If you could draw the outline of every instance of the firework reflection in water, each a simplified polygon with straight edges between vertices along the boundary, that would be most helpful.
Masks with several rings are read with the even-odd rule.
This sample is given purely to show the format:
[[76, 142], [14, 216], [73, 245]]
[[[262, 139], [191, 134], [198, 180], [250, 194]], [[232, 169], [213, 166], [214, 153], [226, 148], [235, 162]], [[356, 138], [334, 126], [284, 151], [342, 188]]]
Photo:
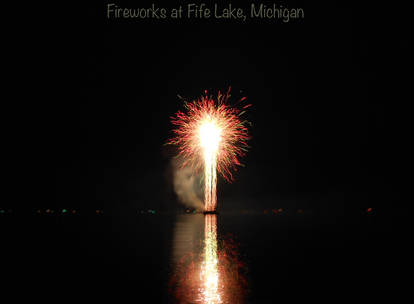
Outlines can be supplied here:
[[[223, 238], [219, 237], [217, 231], [218, 217], [214, 214], [205, 214], [204, 219], [199, 217], [203, 215], [187, 216], [183, 216], [177, 223], [179, 234], [176, 234], [174, 243], [179, 242], [181, 248], [184, 248], [183, 240], [185, 235], [188, 242], [188, 248], [185, 254], [183, 249], [174, 259], [176, 266], [170, 281], [170, 291], [175, 299], [174, 303], [189, 303], [214, 304], [218, 303], [227, 304], [243, 304], [246, 297], [247, 288], [246, 277], [246, 266], [241, 261], [238, 250], [239, 246], [234, 240], [233, 236], [227, 235]], [[204, 227], [204, 239], [198, 246], [193, 242], [197, 238], [198, 230], [201, 234]], [[188, 229], [184, 229], [184, 225], [188, 227]]]
[[221, 298], [219, 291], [219, 280], [218, 263], [217, 240], [217, 215], [213, 214], [205, 214], [205, 229], [204, 252], [204, 257], [202, 265], [201, 274], [201, 281], [205, 284], [200, 290], [200, 299], [202, 303], [209, 304], [215, 304], [222, 303]]

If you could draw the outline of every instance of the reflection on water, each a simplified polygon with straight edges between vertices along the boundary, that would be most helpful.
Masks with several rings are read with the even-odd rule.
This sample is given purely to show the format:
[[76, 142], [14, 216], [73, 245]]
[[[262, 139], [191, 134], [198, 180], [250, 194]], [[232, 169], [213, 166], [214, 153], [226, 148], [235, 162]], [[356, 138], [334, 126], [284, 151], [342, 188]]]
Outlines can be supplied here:
[[204, 219], [203, 215], [199, 214], [193, 215], [179, 215], [174, 225], [173, 240], [172, 257], [172, 261], [175, 267], [182, 262], [182, 260], [190, 253], [194, 254], [198, 254], [203, 240]]
[[219, 279], [218, 264], [217, 241], [217, 215], [213, 214], [205, 214], [205, 228], [204, 251], [204, 257], [202, 265], [201, 274], [201, 280], [204, 284], [200, 291], [200, 299], [202, 303], [208, 304], [212, 304], [221, 303], [221, 299], [220, 294], [218, 289]]
[[174, 297], [176, 303], [195, 303], [208, 304], [243, 303], [246, 287], [244, 276], [245, 269], [239, 258], [237, 246], [232, 237], [218, 237], [217, 215], [213, 214], [205, 215], [185, 215], [178, 217], [175, 227], [174, 236], [173, 258], [174, 270], [171, 276], [170, 285], [170, 292]]

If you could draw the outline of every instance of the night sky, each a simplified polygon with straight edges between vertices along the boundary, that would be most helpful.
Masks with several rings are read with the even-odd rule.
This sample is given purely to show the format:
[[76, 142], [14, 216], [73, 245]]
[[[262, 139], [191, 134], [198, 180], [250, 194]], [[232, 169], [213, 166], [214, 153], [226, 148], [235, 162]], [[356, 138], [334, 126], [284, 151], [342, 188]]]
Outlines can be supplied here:
[[[218, 187], [219, 211], [278, 208], [302, 208], [330, 216], [362, 215], [369, 207], [384, 221], [374, 229], [387, 230], [390, 241], [398, 234], [398, 244], [404, 244], [402, 217], [409, 215], [403, 194], [409, 187], [407, 178], [410, 137], [407, 105], [411, 100], [408, 64], [408, 10], [398, 9], [398, 14], [391, 14], [392, 6], [355, 6], [351, 3], [290, 1], [289, 6], [305, 8], [305, 19], [285, 23], [272, 21], [158, 20], [106, 20], [104, 4], [56, 4], [41, 10], [36, 22], [27, 25], [24, 38], [17, 36], [12, 40], [21, 44], [15, 61], [19, 84], [13, 97], [23, 95], [16, 103], [16, 118], [11, 127], [20, 131], [12, 146], [18, 159], [11, 179], [17, 181], [13, 200], [2, 200], [1, 210], [12, 210], [16, 217], [0, 221], [5, 235], [6, 260], [14, 259], [7, 276], [16, 286], [37, 281], [33, 291], [51, 286], [58, 291], [60, 282], [77, 289], [68, 276], [77, 275], [82, 288], [110, 288], [112, 279], [122, 278], [115, 293], [121, 293], [123, 283], [135, 286], [135, 279], [145, 285], [145, 278], [128, 272], [128, 262], [137, 263], [123, 242], [128, 239], [148, 240], [147, 252], [160, 252], [159, 262], [149, 259], [148, 265], [133, 266], [152, 273], [167, 262], [167, 253], [160, 249], [171, 241], [162, 228], [151, 222], [145, 223], [155, 235], [162, 234], [166, 242], [149, 241], [146, 234], [126, 227], [118, 213], [136, 215], [137, 210], [150, 208], [167, 213], [182, 208], [172, 189], [169, 165], [175, 150], [163, 144], [172, 135], [170, 117], [183, 106], [177, 95], [190, 99], [198, 98], [205, 90], [214, 95], [231, 87], [232, 101], [245, 97], [252, 105], [245, 117], [252, 122], [250, 148], [231, 185], [219, 178]], [[101, 232], [86, 216], [73, 226], [55, 219], [18, 218], [19, 214], [33, 215], [37, 209], [77, 209], [86, 214], [100, 208], [113, 219]], [[365, 243], [358, 248], [369, 259], [383, 243], [378, 236], [376, 246]], [[143, 7], [152, 1], [118, 1], [118, 6]], [[388, 250], [392, 260], [404, 264], [402, 250]], [[366, 263], [355, 256], [347, 265], [356, 269]], [[113, 255], [124, 261], [124, 269], [111, 263]], [[41, 272], [48, 273], [48, 280], [36, 281]], [[401, 228], [397, 234], [388, 229], [391, 221], [394, 229]], [[56, 267], [64, 259], [65, 271]], [[71, 294], [75, 299], [83, 293], [79, 290]], [[95, 298], [95, 293], [89, 289], [88, 297]], [[110, 258], [98, 255], [106, 250]], [[387, 267], [391, 269], [394, 262], [387, 261]], [[30, 274], [22, 280], [20, 274]]]
[[[407, 101], [408, 79], [403, 75], [408, 54], [407, 38], [404, 34], [404, 18], [385, 23], [383, 9], [334, 4], [298, 4], [306, 10], [306, 19], [283, 24], [270, 21], [249, 21], [244, 24], [238, 21], [203, 21], [105, 20], [105, 6], [79, 8], [74, 16], [65, 11], [56, 22], [57, 35], [49, 26], [38, 37], [36, 62], [39, 66], [37, 90], [41, 91], [35, 110], [35, 128], [28, 128], [27, 133], [34, 144], [28, 160], [36, 167], [28, 172], [29, 179], [39, 180], [41, 171], [41, 185], [35, 189], [43, 199], [32, 203], [34, 207], [88, 206], [97, 207], [167, 208], [175, 199], [166, 177], [170, 160], [175, 151], [162, 146], [171, 135], [170, 117], [183, 106], [177, 94], [190, 99], [199, 97], [205, 89], [214, 94], [231, 86], [234, 100], [246, 96], [253, 106], [246, 116], [253, 123], [251, 149], [231, 186], [219, 180], [219, 197], [227, 200], [229, 208], [248, 207], [253, 199], [257, 208], [266, 207], [265, 201], [285, 197], [319, 198], [328, 196], [369, 199], [371, 206], [383, 206], [389, 198], [398, 198], [405, 185], [401, 173], [405, 164], [407, 133], [404, 105]], [[359, 199], [352, 199], [345, 205], [359, 208]]]

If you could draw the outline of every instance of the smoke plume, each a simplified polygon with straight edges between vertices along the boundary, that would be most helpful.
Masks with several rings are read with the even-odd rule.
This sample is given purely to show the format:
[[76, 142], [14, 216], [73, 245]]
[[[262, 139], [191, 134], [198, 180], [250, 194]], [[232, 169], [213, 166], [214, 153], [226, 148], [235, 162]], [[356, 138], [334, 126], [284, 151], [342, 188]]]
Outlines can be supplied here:
[[173, 180], [173, 188], [180, 202], [186, 206], [195, 208], [199, 210], [204, 210], [204, 205], [201, 199], [203, 189], [200, 181], [201, 177], [201, 173], [196, 173], [193, 168], [189, 167], [182, 167], [180, 159], [174, 157], [171, 161]]

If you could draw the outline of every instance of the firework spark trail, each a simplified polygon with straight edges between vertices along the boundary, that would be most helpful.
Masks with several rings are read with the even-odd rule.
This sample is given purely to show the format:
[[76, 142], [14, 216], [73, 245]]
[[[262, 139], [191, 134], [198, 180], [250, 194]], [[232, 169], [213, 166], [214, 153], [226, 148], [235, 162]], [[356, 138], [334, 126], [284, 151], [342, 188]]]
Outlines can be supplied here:
[[205, 180], [204, 188], [205, 204], [205, 211], [216, 211], [217, 202], [216, 187], [217, 182], [216, 169], [216, 155], [206, 157], [204, 162], [205, 170], [204, 178]]
[[[224, 96], [220, 91], [216, 100], [206, 94], [199, 99], [191, 102], [185, 102], [185, 112], [179, 111], [172, 118], [172, 124], [177, 127], [173, 130], [175, 136], [166, 143], [178, 146], [179, 151], [179, 155], [185, 159], [183, 166], [191, 166], [197, 169], [204, 167], [204, 181], [205, 211], [215, 211], [217, 207], [216, 185], [218, 172], [228, 181], [232, 181], [233, 177], [231, 171], [241, 165], [239, 158], [245, 155], [248, 147], [247, 142], [250, 137], [248, 136], [247, 121], [241, 118], [247, 108], [251, 106], [249, 103], [243, 106], [232, 106], [227, 103], [230, 96], [230, 87], [228, 91]], [[242, 98], [239, 102], [243, 102], [246, 98]]]

